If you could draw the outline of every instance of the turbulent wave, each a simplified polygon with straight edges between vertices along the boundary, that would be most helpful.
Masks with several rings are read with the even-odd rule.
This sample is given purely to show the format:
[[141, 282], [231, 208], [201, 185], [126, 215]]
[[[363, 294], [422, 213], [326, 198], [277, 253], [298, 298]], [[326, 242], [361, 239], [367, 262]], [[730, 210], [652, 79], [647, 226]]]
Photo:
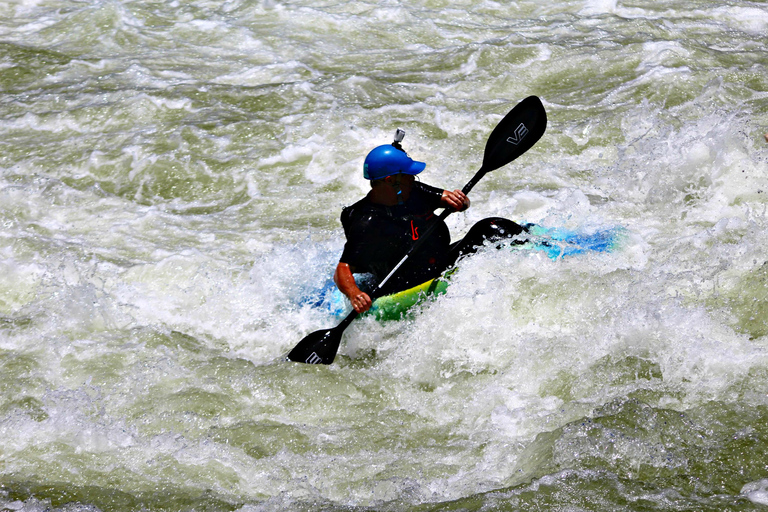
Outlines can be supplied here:
[[[758, 510], [768, 502], [765, 465], [768, 370], [766, 236], [768, 97], [763, 43], [768, 13], [760, 2], [643, 1], [493, 2], [343, 2], [252, 0], [171, 2], [32, 0], [0, 4], [0, 508], [11, 510], [718, 510]], [[301, 305], [298, 297], [325, 284], [343, 245], [338, 213], [368, 190], [361, 169], [364, 154], [403, 127], [407, 152], [427, 165], [424, 182], [459, 189], [480, 166], [487, 134], [512, 106], [531, 93], [541, 97], [550, 119], [546, 135], [524, 157], [489, 175], [472, 191], [472, 209], [448, 218], [454, 239], [483, 217], [502, 216], [568, 233], [597, 233], [606, 226], [622, 226], [622, 243], [614, 250], [553, 259], [543, 252], [483, 251], [460, 266], [447, 293], [399, 323], [360, 319], [347, 330], [335, 365], [321, 368], [285, 363], [282, 358], [305, 334], [336, 322], [327, 312]]]

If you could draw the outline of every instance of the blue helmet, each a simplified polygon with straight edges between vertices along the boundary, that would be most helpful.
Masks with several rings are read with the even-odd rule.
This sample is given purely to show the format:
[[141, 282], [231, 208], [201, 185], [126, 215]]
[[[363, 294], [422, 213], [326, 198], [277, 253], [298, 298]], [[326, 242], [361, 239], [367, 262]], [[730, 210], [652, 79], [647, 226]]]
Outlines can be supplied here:
[[391, 144], [379, 146], [371, 151], [367, 156], [364, 162], [364, 177], [369, 180], [376, 180], [384, 178], [391, 175], [400, 174], [416, 175], [423, 171], [426, 166], [425, 163], [412, 160], [405, 152], [396, 148]]

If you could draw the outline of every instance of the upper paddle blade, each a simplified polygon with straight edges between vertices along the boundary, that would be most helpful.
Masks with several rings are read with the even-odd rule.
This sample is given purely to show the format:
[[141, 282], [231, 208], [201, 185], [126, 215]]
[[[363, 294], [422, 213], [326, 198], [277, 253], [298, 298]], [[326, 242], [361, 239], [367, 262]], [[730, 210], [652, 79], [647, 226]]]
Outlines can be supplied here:
[[535, 96], [529, 96], [513, 108], [502, 120], [492, 132], [486, 145], [482, 169], [488, 173], [509, 163], [530, 149], [542, 136], [546, 130], [547, 118], [544, 108], [539, 98]]
[[333, 362], [339, 347], [341, 339], [343, 333], [343, 329], [339, 331], [337, 326], [336, 328], [316, 331], [310, 334], [300, 341], [287, 356], [287, 359], [291, 361], [310, 364], [324, 364], [328, 365]]

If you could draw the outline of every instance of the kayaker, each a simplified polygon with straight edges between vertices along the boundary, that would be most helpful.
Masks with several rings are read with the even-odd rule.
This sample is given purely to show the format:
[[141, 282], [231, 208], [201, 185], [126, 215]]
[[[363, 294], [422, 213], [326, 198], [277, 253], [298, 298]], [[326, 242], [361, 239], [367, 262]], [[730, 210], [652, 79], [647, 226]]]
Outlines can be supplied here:
[[[432, 213], [439, 208], [450, 208], [456, 211], [463, 211], [470, 207], [469, 198], [460, 190], [445, 190], [416, 181], [415, 177], [425, 169], [425, 163], [412, 160], [402, 148], [400, 142], [405, 132], [398, 130], [394, 143], [377, 147], [368, 154], [364, 162], [364, 177], [370, 181], [371, 189], [365, 197], [342, 211], [341, 220], [347, 240], [341, 257], [334, 274], [334, 282], [359, 314], [372, 307], [372, 301], [366, 290], [361, 289], [354, 277], [355, 272], [373, 274], [374, 285], [387, 276], [433, 220], [440, 220]], [[460, 256], [473, 252], [487, 240], [495, 241], [514, 237], [523, 231], [522, 227], [508, 219], [490, 218], [478, 222], [461, 241], [451, 245], [449, 229], [442, 219], [432, 234], [387, 283], [385, 289], [386, 294], [403, 290], [437, 277], [456, 262]]]

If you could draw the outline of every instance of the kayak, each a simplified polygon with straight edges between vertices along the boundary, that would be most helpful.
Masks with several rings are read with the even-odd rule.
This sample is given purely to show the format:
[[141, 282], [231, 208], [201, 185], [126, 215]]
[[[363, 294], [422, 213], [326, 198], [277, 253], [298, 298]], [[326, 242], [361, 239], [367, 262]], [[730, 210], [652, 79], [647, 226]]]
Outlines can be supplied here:
[[[560, 228], [547, 228], [537, 225], [527, 225], [530, 241], [521, 245], [509, 245], [510, 249], [517, 251], [542, 251], [551, 259], [555, 260], [588, 252], [597, 253], [612, 252], [618, 249], [625, 236], [625, 230], [620, 227], [605, 228], [594, 232], [586, 233]], [[452, 268], [440, 276], [408, 289], [378, 298], [370, 309], [362, 316], [373, 316], [376, 320], [383, 321], [399, 320], [406, 316], [413, 307], [446, 293], [449, 287], [451, 274], [457, 270]], [[322, 288], [304, 296], [299, 301], [299, 305], [306, 305], [328, 311], [333, 316], [343, 319], [352, 309], [347, 299], [338, 289], [332, 280], [328, 280]]]

